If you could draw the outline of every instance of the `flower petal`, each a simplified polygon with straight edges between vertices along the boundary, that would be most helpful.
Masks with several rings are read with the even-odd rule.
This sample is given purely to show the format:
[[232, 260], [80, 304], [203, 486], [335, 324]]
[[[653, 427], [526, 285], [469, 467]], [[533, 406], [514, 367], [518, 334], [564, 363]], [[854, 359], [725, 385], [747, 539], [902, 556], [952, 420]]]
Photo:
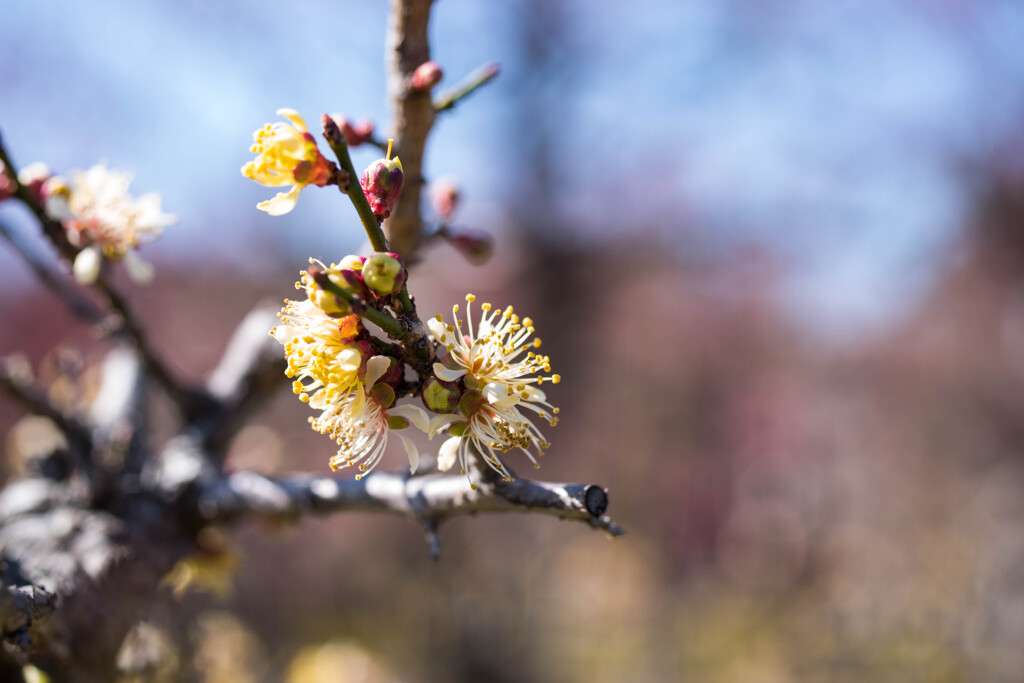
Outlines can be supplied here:
[[428, 437], [432, 438], [437, 432], [455, 422], [462, 421], [465, 419], [461, 415], [455, 414], [445, 414], [443, 415], [437, 415], [431, 418], [429, 424], [427, 431]]
[[430, 418], [427, 412], [418, 406], [411, 404], [406, 404], [392, 408], [388, 411], [389, 415], [397, 416], [409, 420], [412, 424], [425, 433], [429, 432]]
[[286, 193], [279, 193], [269, 200], [257, 204], [258, 209], [264, 211], [273, 216], [278, 216], [283, 215], [289, 212], [295, 207], [301, 190], [301, 186], [296, 184]]
[[81, 250], [75, 258], [72, 268], [75, 280], [80, 283], [86, 285], [95, 283], [98, 277], [102, 263], [102, 256], [99, 247], [94, 245]]
[[289, 108], [281, 108], [276, 111], [276, 114], [285, 118], [298, 130], [303, 133], [309, 132], [305, 122], [301, 115], [296, 110]]
[[406, 450], [410, 465], [410, 473], [415, 473], [418, 468], [420, 458], [418, 450], [414, 444], [399, 432], [398, 435], [402, 442]]
[[427, 320], [427, 327], [438, 342], [443, 341], [447, 333], [447, 330], [443, 322], [436, 319], [436, 317], [432, 317]]
[[490, 404], [502, 409], [508, 408], [514, 406], [520, 401], [520, 397], [509, 389], [508, 385], [493, 382], [488, 384], [484, 387], [483, 394]]
[[439, 450], [437, 458], [437, 463], [439, 471], [448, 471], [455, 464], [457, 457], [459, 445], [461, 444], [462, 437], [451, 437], [442, 444]]
[[123, 261], [126, 270], [131, 280], [137, 284], [148, 285], [153, 281], [155, 269], [152, 264], [144, 260], [133, 250], [130, 250], [125, 253]]
[[376, 384], [379, 379], [386, 373], [390, 366], [391, 360], [389, 356], [378, 355], [370, 358], [367, 362], [367, 366], [365, 382], [366, 386], [371, 387]]
[[456, 381], [465, 375], [467, 371], [464, 369], [453, 370], [440, 363], [434, 363], [433, 368], [435, 375], [440, 379], [447, 381]]

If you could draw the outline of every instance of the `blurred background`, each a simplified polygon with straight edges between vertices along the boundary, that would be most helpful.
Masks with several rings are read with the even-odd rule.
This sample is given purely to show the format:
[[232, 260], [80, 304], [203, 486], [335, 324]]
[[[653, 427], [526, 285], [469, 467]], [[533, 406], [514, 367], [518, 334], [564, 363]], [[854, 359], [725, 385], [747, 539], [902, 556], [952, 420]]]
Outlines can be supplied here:
[[[535, 516], [461, 518], [442, 527], [442, 560], [431, 562], [419, 528], [405, 520], [346, 514], [287, 526], [251, 524], [227, 532], [241, 561], [233, 590], [224, 598], [196, 593], [150, 623], [168, 642], [168, 671], [192, 671], [204, 681], [974, 681], [1020, 681], [1024, 667], [1024, 198], [1024, 5], [1014, 0], [687, 0], [520, 0], [504, 3], [438, 0], [432, 24], [433, 52], [450, 85], [484, 61], [500, 61], [503, 75], [439, 121], [427, 149], [426, 177], [456, 176], [465, 198], [454, 223], [493, 232], [498, 252], [487, 265], [474, 268], [444, 243], [431, 246], [410, 279], [422, 313], [444, 310], [469, 291], [533, 317], [562, 382], [551, 395], [563, 413], [540, 477], [609, 486], [612, 516], [630, 532], [614, 542], [584, 527]], [[324, 111], [387, 123], [383, 57], [386, 4], [319, 0], [245, 6], [197, 1], [74, 3], [41, 0], [5, 5], [0, 30], [0, 132], [18, 164], [41, 160], [64, 172], [102, 160], [135, 172], [134, 193], [158, 190], [181, 221], [141, 254], [159, 266], [155, 285], [131, 292], [161, 351], [184, 376], [198, 379], [212, 366], [234, 325], [258, 300], [289, 297], [295, 274], [310, 254], [329, 261], [359, 249], [364, 239], [354, 212], [335, 192], [307, 190], [293, 213], [272, 219], [253, 206], [273, 193], [241, 177], [251, 133], [287, 105], [314, 121]], [[59, 348], [79, 348], [90, 365], [105, 351], [39, 286], [9, 248], [0, 244], [0, 355], [24, 351], [45, 376]], [[238, 437], [229, 462], [269, 472], [326, 471], [332, 445], [306, 427], [307, 409], [285, 392]], [[0, 402], [0, 433], [7, 434], [4, 477], [15, 474], [20, 414]], [[34, 227], [22, 208], [3, 205], [0, 218], [28, 234]], [[378, 155], [360, 147], [357, 168]]]

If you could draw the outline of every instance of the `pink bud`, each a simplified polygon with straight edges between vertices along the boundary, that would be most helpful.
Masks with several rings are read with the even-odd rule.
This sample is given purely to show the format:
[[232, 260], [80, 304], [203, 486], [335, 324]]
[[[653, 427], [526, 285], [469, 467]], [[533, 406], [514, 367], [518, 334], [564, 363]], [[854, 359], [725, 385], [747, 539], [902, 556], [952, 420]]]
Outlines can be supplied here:
[[370, 164], [364, 171], [361, 177], [361, 186], [377, 220], [383, 220], [389, 216], [400, 193], [404, 182], [404, 174], [400, 160], [396, 157], [390, 160], [386, 157]]
[[449, 228], [443, 235], [471, 264], [480, 265], [486, 262], [491, 256], [493, 252], [493, 239], [491, 235], [484, 231], [472, 228]]
[[430, 185], [429, 194], [432, 205], [435, 212], [443, 222], [449, 222], [458, 204], [460, 197], [459, 189], [456, 183], [451, 178], [443, 178], [434, 182]]
[[374, 125], [369, 119], [362, 119], [355, 123], [350, 123], [344, 116], [335, 116], [334, 119], [350, 147], [355, 147], [365, 143], [372, 138], [374, 131]]
[[411, 78], [411, 88], [416, 91], [421, 92], [427, 92], [443, 79], [443, 72], [439, 65], [433, 61], [427, 61], [416, 68]]

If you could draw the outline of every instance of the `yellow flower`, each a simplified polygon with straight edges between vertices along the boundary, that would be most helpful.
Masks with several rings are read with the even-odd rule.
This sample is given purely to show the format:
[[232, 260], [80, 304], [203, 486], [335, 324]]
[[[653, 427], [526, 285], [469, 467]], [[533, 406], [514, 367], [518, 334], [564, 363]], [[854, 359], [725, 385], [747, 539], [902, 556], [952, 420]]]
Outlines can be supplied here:
[[545, 382], [558, 383], [561, 378], [556, 374], [544, 376], [535, 373], [551, 371], [549, 358], [530, 350], [540, 347], [540, 339], [529, 340], [534, 331], [532, 320], [515, 315], [511, 306], [502, 311], [485, 302], [479, 324], [475, 332], [472, 326], [471, 305], [476, 297], [471, 294], [466, 297], [467, 303], [465, 327], [458, 317], [459, 305], [453, 307], [454, 324], [446, 325], [439, 314], [427, 322], [436, 340], [446, 347], [445, 363], [434, 363], [433, 370], [438, 378], [450, 382], [461, 381], [468, 390], [460, 402], [458, 414], [434, 416], [428, 429], [430, 435], [447, 428], [451, 437], [441, 445], [438, 457], [438, 468], [445, 472], [458, 460], [463, 471], [467, 471], [467, 459], [472, 451], [478, 453], [489, 466], [509, 481], [512, 477], [496, 453], [521, 448], [536, 466], [531, 447], [539, 455], [550, 445], [538, 428], [521, 411], [531, 411], [554, 427], [559, 410], [548, 403], [544, 392], [537, 387]]
[[285, 108], [277, 110], [277, 114], [287, 119], [291, 123], [279, 122], [268, 124], [254, 132], [254, 143], [250, 149], [257, 157], [243, 166], [241, 172], [247, 177], [266, 186], [277, 187], [293, 185], [288, 192], [281, 192], [271, 199], [258, 204], [257, 208], [275, 216], [283, 215], [293, 209], [302, 188], [309, 184], [325, 187], [331, 176], [331, 165], [318, 150], [315, 140], [309, 132], [303, 119], [295, 110]]
[[352, 393], [355, 398], [349, 409], [361, 415], [365, 402], [362, 383], [359, 375], [363, 359], [359, 349], [346, 334], [349, 327], [348, 320], [329, 317], [309, 300], [301, 301], [288, 301], [279, 316], [282, 324], [271, 329], [271, 335], [284, 346], [287, 359], [286, 375], [293, 379], [293, 392], [314, 408], [322, 410]]

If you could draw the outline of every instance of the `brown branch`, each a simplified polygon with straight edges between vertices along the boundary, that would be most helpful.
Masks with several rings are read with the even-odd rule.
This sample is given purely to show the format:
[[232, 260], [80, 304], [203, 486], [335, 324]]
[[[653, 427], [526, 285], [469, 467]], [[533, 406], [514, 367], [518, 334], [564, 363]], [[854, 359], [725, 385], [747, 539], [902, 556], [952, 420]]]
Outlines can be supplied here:
[[432, 0], [391, 0], [390, 20], [387, 39], [388, 85], [394, 119], [392, 136], [405, 173], [405, 185], [390, 217], [385, 222], [385, 227], [392, 250], [408, 260], [414, 255], [421, 238], [421, 222], [420, 207], [424, 150], [435, 116], [434, 106], [429, 92], [419, 92], [408, 89], [409, 79], [417, 67], [430, 60], [428, 28]]
[[474, 490], [465, 475], [439, 474], [410, 475], [402, 473], [374, 472], [357, 481], [351, 475], [331, 476], [298, 475], [281, 478], [270, 477], [242, 470], [202, 486], [196, 499], [196, 512], [205, 523], [255, 516], [278, 518], [294, 518], [302, 515], [357, 511], [394, 513], [410, 517], [424, 524], [430, 530], [449, 518], [485, 512], [523, 512], [547, 514], [561, 518], [582, 521], [613, 536], [623, 535], [625, 531], [604, 514], [608, 503], [607, 492], [599, 486], [528, 481], [524, 479], [506, 482], [491, 477], [477, 478], [478, 486]]
[[27, 365], [9, 358], [0, 359], [0, 389], [27, 411], [50, 419], [67, 436], [69, 443], [73, 445], [77, 455], [84, 461], [88, 458], [91, 448], [91, 441], [89, 432], [79, 420], [72, 416], [66, 414], [51, 403], [44, 390], [33, 381]]

